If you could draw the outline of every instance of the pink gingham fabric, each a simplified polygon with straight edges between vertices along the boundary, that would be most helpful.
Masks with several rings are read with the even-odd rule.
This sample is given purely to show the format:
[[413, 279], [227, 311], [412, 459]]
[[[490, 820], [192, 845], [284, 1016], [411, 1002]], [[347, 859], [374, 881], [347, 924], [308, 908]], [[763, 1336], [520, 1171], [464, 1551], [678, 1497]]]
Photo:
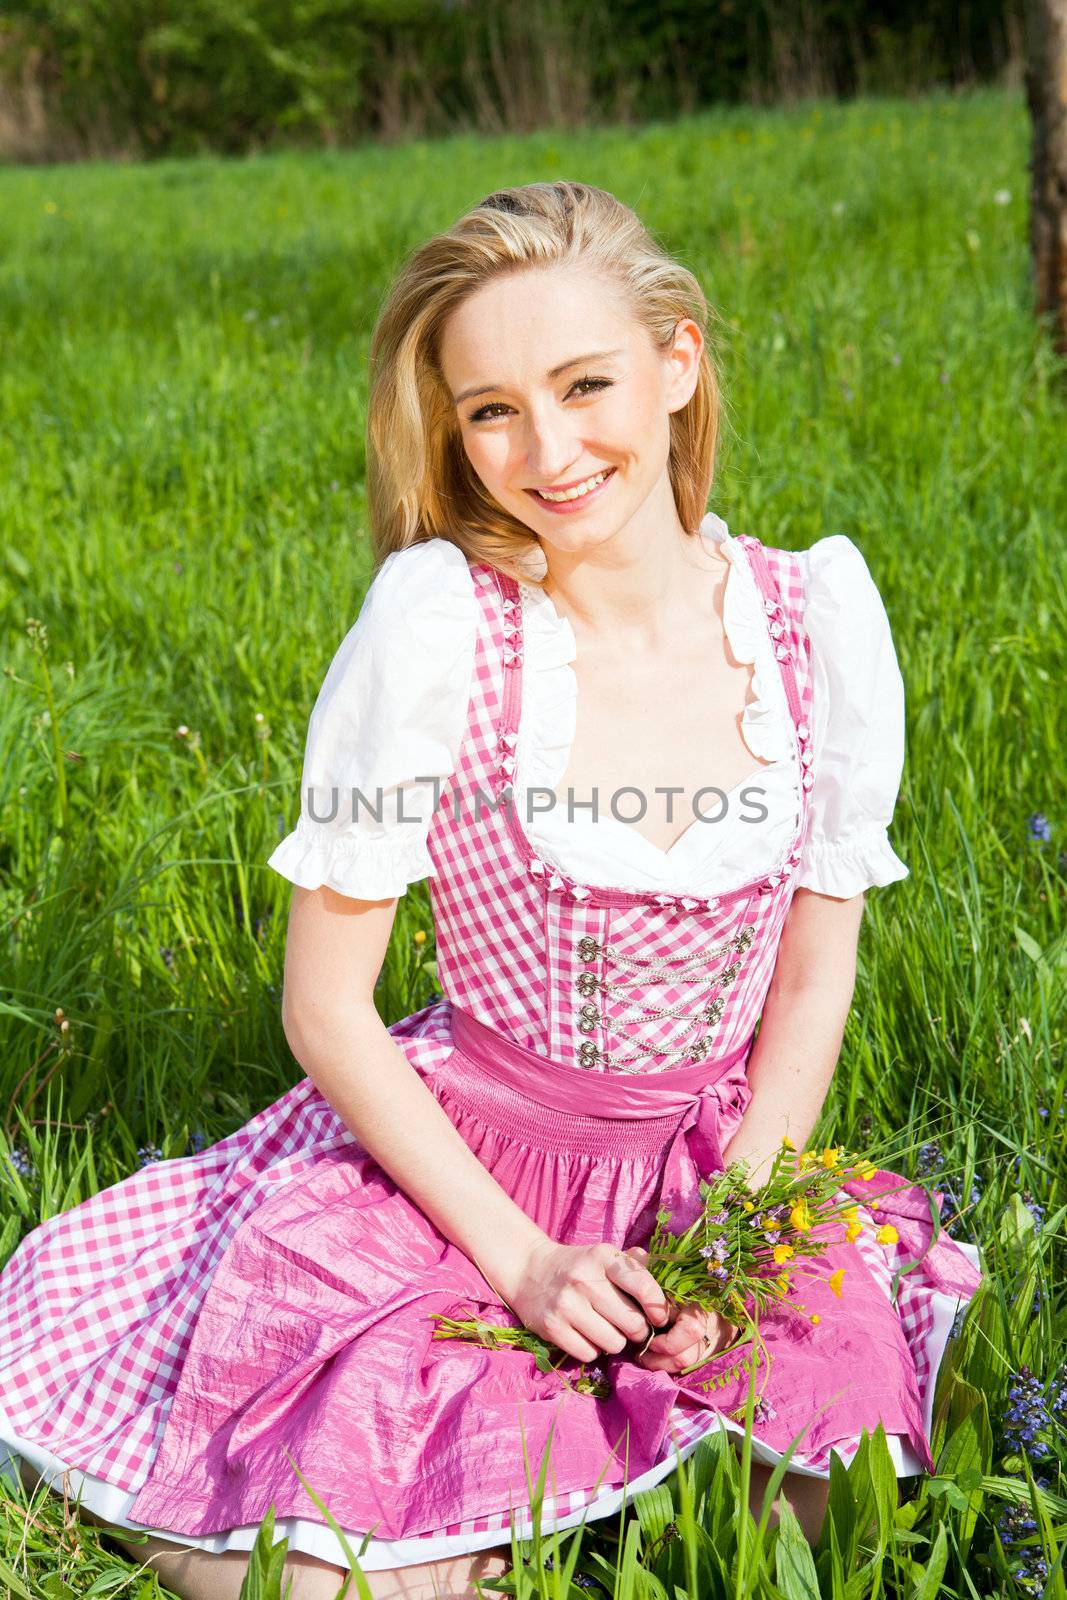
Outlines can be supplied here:
[[[235, 1133], [201, 1154], [153, 1164], [33, 1231], [0, 1274], [0, 1395], [18, 1435], [135, 1494], [130, 1517], [163, 1531], [204, 1535], [275, 1515], [322, 1520], [291, 1466], [294, 1461], [343, 1527], [390, 1539], [508, 1530], [510, 1509], [526, 1501], [523, 1443], [534, 1466], [551, 1438], [547, 1518], [596, 1507], [597, 1495], [670, 1458], [744, 1399], [742, 1386], [706, 1387], [716, 1360], [682, 1378], [609, 1357], [610, 1400], [576, 1394], [524, 1355], [432, 1339], [433, 1310], [513, 1321], [475, 1266], [396, 1188], [307, 1078]], [[744, 1072], [792, 895], [808, 807], [812, 681], [798, 560], [741, 536], [761, 593], [796, 732], [797, 818], [791, 848], [758, 879], [712, 899], [605, 888], [576, 881], [537, 857], [508, 798], [521, 710], [523, 589], [490, 566], [472, 566], [481, 618], [466, 737], [430, 829], [431, 889], [442, 1000], [394, 1024], [389, 1031], [485, 1166], [545, 1231], [564, 1241], [640, 1242], [663, 1202], [684, 1220], [699, 1202], [698, 1177], [715, 1170], [752, 1094]], [[968, 1301], [982, 1280], [967, 1254], [934, 1226], [924, 1192], [889, 1172], [851, 1189], [867, 1229], [855, 1246], [827, 1246], [828, 1266], [844, 1265], [851, 1292], [835, 1300], [822, 1280], [804, 1289], [819, 1326], [780, 1313], [763, 1328], [772, 1359], [757, 1438], [780, 1451], [803, 1429], [795, 1463], [827, 1473], [832, 1450], [849, 1460], [864, 1426], [906, 1438], [927, 1471], [931, 1309], [937, 1295]], [[895, 1223], [898, 1245], [874, 1244], [877, 1221]]]

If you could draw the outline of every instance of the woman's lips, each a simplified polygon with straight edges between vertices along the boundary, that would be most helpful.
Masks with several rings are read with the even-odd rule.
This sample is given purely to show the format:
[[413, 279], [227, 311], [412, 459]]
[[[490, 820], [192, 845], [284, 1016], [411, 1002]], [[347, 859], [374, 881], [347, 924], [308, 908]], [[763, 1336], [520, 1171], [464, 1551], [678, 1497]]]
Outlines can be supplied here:
[[563, 514], [584, 509], [600, 496], [612, 480], [616, 472], [616, 468], [609, 468], [607, 474], [597, 486], [582, 496], [563, 501], [554, 502], [546, 499], [534, 489], [525, 490], [543, 509], [553, 513]]

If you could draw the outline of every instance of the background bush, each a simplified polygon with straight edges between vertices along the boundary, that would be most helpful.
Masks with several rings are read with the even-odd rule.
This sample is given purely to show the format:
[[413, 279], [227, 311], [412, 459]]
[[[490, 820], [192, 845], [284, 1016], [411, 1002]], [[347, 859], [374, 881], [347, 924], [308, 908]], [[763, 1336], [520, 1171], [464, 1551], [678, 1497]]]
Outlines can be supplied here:
[[185, 154], [201, 151], [245, 152], [289, 144], [338, 145], [369, 137], [431, 136], [452, 131], [527, 131], [535, 128], [668, 119], [716, 103], [767, 103], [817, 95], [892, 94], [998, 78], [1021, 83], [1022, 0], [715, 0], [391, 0], [190, 0], [162, 7], [157, 0], [9, 0], [0, 19], [0, 150], [15, 158], [54, 159], [90, 154]]

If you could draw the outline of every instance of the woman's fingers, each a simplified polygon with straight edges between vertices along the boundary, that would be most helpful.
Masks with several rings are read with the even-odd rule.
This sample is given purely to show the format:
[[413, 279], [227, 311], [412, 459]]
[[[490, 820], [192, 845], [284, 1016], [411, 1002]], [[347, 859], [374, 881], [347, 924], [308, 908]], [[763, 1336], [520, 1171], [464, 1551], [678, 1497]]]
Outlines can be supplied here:
[[722, 1341], [716, 1337], [716, 1319], [703, 1312], [700, 1308], [689, 1306], [681, 1309], [675, 1322], [668, 1330], [655, 1336], [640, 1357], [641, 1363], [655, 1370], [676, 1370], [682, 1367], [694, 1365], [698, 1360], [711, 1358]]
[[697, 1342], [681, 1350], [669, 1354], [655, 1353], [650, 1349], [638, 1357], [639, 1364], [652, 1370], [677, 1371], [683, 1367], [692, 1366], [702, 1357], [708, 1357], [707, 1349]]
[[635, 1246], [625, 1251], [619, 1251], [605, 1263], [605, 1275], [612, 1284], [634, 1298], [638, 1303], [639, 1310], [650, 1326], [663, 1326], [669, 1316], [669, 1306], [663, 1291], [644, 1264], [648, 1257], [648, 1252]]
[[631, 1337], [612, 1318], [604, 1315], [595, 1303], [587, 1303], [576, 1310], [571, 1317], [571, 1324], [578, 1334], [597, 1346], [597, 1357], [603, 1354], [620, 1354]]
[[644, 1313], [640, 1304], [609, 1280], [590, 1289], [590, 1299], [595, 1309], [629, 1341], [645, 1341], [660, 1324], [651, 1322]]
[[704, 1335], [710, 1330], [703, 1313], [697, 1308], [683, 1307], [672, 1325], [653, 1339], [650, 1346], [651, 1352], [676, 1354], [690, 1347], [701, 1343]]

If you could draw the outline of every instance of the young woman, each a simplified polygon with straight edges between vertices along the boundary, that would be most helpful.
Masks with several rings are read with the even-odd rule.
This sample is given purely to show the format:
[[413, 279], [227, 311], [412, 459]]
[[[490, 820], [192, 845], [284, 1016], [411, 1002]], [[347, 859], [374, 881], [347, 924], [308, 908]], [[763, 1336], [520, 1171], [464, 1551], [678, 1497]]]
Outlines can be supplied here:
[[[378, 569], [359, 615], [330, 665], [309, 724], [300, 820], [270, 861], [294, 886], [286, 956], [283, 1026], [306, 1078], [241, 1129], [201, 1154], [150, 1166], [32, 1233], [0, 1277], [0, 1435], [33, 1475], [64, 1471], [92, 1513], [153, 1533], [147, 1551], [165, 1581], [186, 1595], [236, 1595], [259, 1520], [273, 1504], [300, 1594], [333, 1593], [348, 1562], [304, 1484], [329, 1505], [379, 1595], [471, 1594], [475, 1578], [506, 1571], [509, 1509], [529, 1536], [528, 1478], [550, 1454], [542, 1527], [572, 1527], [668, 1476], [710, 1429], [739, 1437], [745, 1379], [715, 1387], [716, 1356], [735, 1330], [687, 1310], [670, 1322], [641, 1246], [664, 1205], [680, 1223], [696, 1214], [700, 1177], [744, 1158], [756, 1188], [785, 1135], [803, 1150], [820, 1112], [843, 1040], [866, 890], [907, 876], [887, 837], [903, 763], [903, 690], [885, 611], [858, 547], [838, 534], [796, 553], [732, 534], [707, 505], [720, 402], [700, 286], [609, 193], [563, 180], [493, 194], [406, 260], [381, 313], [372, 342], [368, 488]], [[823, 1278], [804, 1290], [810, 1323], [784, 1312], [763, 1321], [772, 1364], [754, 1427], [757, 1506], [772, 1465], [799, 1434], [785, 1492], [813, 1540], [823, 1517], [831, 1451], [846, 1462], [880, 1421], [899, 1475], [929, 1471], [933, 1384], [954, 1314], [980, 1284], [976, 1251], [934, 1231], [925, 1193], [884, 1172], [856, 1200], [862, 1235], [839, 1251], [845, 1292], [837, 1299]], [[373, 999], [400, 894], [429, 877], [442, 998], [387, 1029]], [[527, 1355], [434, 1338], [435, 1311], [519, 1321], [609, 1377], [607, 1398], [579, 1394]], [[921, 1256], [892, 1299], [893, 1270]], [[894, 1223], [896, 1246], [875, 1241], [882, 1222]]]

